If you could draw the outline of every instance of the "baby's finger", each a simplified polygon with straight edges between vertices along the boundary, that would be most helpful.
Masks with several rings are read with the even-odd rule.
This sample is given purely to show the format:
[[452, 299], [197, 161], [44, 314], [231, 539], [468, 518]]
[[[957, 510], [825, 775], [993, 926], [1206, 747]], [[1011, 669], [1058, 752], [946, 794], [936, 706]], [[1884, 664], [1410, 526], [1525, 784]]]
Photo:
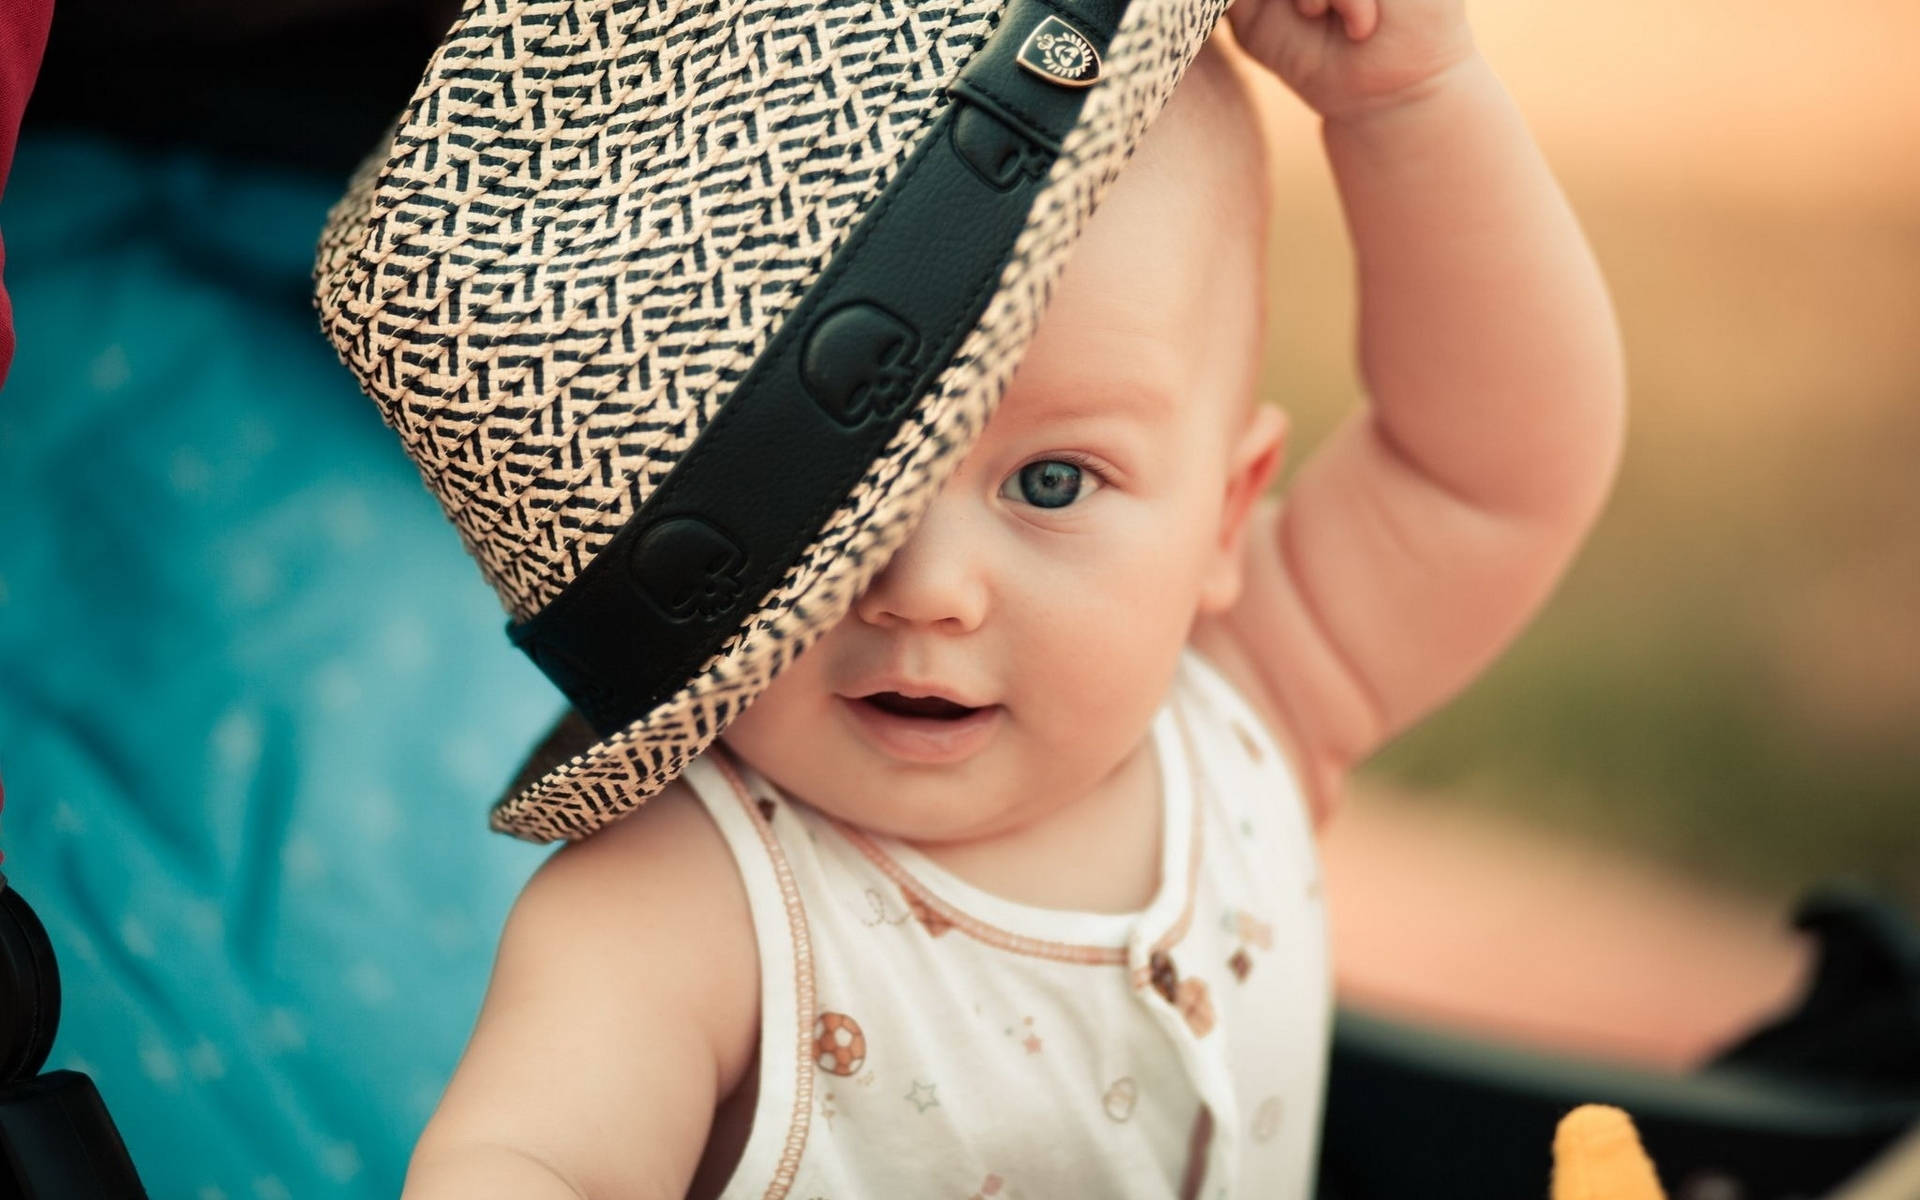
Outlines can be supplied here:
[[1330, 0], [1293, 0], [1296, 11], [1303, 17], [1311, 19], [1317, 19], [1321, 17], [1329, 10]]
[[1356, 41], [1364, 40], [1372, 35], [1378, 26], [1379, 16], [1379, 0], [1331, 0], [1334, 8], [1340, 13], [1344, 29], [1349, 40]]

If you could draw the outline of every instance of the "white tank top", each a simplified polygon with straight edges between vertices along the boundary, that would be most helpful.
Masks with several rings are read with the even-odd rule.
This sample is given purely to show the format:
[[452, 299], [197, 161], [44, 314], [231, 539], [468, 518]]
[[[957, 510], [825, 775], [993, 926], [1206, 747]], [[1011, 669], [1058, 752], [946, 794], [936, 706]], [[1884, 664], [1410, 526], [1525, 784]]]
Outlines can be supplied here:
[[1021, 906], [972, 887], [900, 841], [857, 831], [789, 798], [723, 748], [693, 761], [684, 776], [723, 832], [746, 884], [759, 950], [762, 996], [758, 1095], [748, 1142], [722, 1197], [812, 1200], [913, 1197], [1031, 1200], [1068, 1196], [1306, 1198], [1313, 1179], [1332, 1010], [1325, 916], [1308, 810], [1282, 757], [1248, 706], [1212, 667], [1189, 648], [1152, 727], [1164, 798], [1160, 889], [1144, 911], [1126, 915]]

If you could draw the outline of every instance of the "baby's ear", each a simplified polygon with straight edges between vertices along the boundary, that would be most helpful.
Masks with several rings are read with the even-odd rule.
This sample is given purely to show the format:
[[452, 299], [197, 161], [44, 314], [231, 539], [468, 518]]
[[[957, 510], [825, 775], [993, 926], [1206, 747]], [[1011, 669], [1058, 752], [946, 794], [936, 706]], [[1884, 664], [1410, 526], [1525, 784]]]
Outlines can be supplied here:
[[1228, 476], [1229, 508], [1236, 502], [1236, 489], [1242, 489], [1245, 499], [1240, 504], [1239, 524], [1244, 527], [1246, 513], [1278, 476], [1290, 427], [1288, 415], [1279, 406], [1255, 400], [1237, 439], [1230, 449]]
[[1277, 476], [1283, 458], [1288, 425], [1287, 415], [1276, 406], [1256, 402], [1228, 451], [1224, 501], [1213, 545], [1214, 553], [1201, 591], [1201, 612], [1222, 613], [1235, 603], [1241, 590], [1247, 525], [1251, 512]]

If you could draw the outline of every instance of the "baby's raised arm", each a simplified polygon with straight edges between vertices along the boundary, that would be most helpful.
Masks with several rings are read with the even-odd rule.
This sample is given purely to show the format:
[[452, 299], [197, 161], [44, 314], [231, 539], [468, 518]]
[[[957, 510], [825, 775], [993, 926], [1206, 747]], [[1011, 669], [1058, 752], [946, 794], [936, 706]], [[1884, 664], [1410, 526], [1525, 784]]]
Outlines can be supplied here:
[[638, 1200], [684, 1196], [702, 1155], [717, 1099], [731, 1091], [751, 1063], [757, 1028], [758, 967], [746, 897], [726, 847], [695, 800], [676, 784], [635, 814], [552, 857], [529, 882], [507, 922], [484, 1006], [460, 1064], [414, 1152], [406, 1182], [404, 1200]]
[[1514, 105], [1472, 41], [1458, 0], [1238, 0], [1231, 14], [1239, 41], [1323, 116], [1323, 136], [1352, 239], [1359, 278], [1359, 359], [1369, 400], [1303, 468], [1281, 508], [1268, 508], [1252, 527], [1246, 594], [1231, 619], [1235, 632], [1323, 782], [1455, 693], [1493, 658], [1545, 598], [1599, 512], [1622, 445], [1624, 374], [1619, 336], [1603, 281], [1577, 222]]

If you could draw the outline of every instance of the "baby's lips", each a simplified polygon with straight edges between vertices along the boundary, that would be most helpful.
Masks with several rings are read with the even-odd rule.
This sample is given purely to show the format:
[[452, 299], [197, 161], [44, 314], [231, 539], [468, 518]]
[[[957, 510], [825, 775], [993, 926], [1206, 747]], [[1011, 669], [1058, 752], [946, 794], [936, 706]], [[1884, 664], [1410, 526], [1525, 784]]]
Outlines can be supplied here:
[[978, 706], [966, 706], [939, 696], [915, 697], [889, 691], [862, 697], [864, 701], [891, 713], [915, 717], [948, 718], [961, 717], [978, 710]]
[[884, 676], [864, 680], [839, 694], [849, 700], [871, 700], [875, 697], [891, 694], [907, 699], [937, 699], [965, 709], [976, 709], [991, 706], [994, 702], [980, 696], [971, 689], [956, 688], [933, 682], [912, 680], [897, 676]]

